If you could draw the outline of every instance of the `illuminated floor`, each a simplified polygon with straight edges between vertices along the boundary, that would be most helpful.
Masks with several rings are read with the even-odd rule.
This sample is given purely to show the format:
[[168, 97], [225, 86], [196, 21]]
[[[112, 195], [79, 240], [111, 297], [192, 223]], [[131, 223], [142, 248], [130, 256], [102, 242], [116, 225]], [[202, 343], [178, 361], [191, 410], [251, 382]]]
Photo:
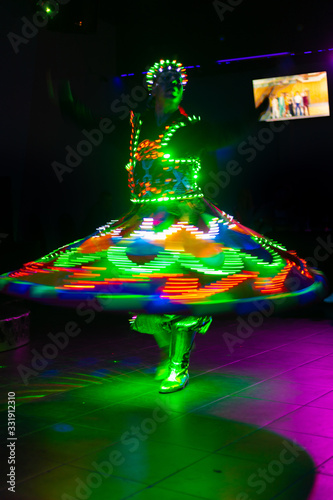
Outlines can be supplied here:
[[[183, 392], [160, 396], [153, 372], [159, 359], [153, 337], [129, 331], [126, 319], [112, 316], [79, 316], [73, 311], [34, 306], [32, 311], [31, 342], [26, 346], [0, 354], [2, 399], [5, 403], [8, 391], [16, 392], [16, 496], [7, 490], [8, 457], [7, 434], [2, 433], [1, 499], [38, 500], [117, 500], [130, 498], [136, 500], [189, 500], [193, 499], [240, 500], [298, 499], [325, 500], [333, 497], [333, 306], [329, 304], [284, 317], [259, 319], [244, 318], [243, 322], [215, 320], [211, 329], [205, 336], [198, 337], [191, 357], [190, 384]], [[62, 336], [63, 346], [55, 347], [53, 334], [63, 331], [66, 326], [79, 334], [72, 337]], [[2, 429], [6, 429], [6, 413], [2, 412]]]

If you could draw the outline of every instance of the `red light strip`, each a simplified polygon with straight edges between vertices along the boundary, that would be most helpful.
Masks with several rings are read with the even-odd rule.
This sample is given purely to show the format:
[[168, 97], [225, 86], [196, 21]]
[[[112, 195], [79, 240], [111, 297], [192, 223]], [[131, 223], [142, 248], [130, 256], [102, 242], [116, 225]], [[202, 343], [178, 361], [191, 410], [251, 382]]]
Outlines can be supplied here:
[[287, 260], [287, 264], [274, 278], [258, 278], [254, 284], [254, 288], [259, 289], [263, 293], [276, 293], [283, 292], [285, 288], [284, 283], [289, 272], [291, 268], [295, 264]]
[[161, 295], [162, 298], [177, 299], [201, 299], [219, 293], [229, 290], [233, 288], [244, 281], [248, 279], [257, 277], [259, 273], [257, 272], [252, 272], [243, 272], [221, 280], [197, 290], [196, 293], [191, 293], [194, 291], [190, 290], [186, 293], [182, 291], [185, 282], [179, 281], [179, 287], [170, 289], [170, 285], [176, 285], [176, 283], [172, 283], [168, 282], [162, 292], [174, 292], [174, 294], [166, 295]]

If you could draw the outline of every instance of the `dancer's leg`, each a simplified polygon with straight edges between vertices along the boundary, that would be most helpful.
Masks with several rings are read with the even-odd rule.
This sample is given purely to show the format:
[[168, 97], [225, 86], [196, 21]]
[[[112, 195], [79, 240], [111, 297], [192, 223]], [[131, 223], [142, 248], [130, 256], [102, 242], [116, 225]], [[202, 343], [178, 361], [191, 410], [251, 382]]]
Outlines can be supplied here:
[[146, 314], [140, 314], [133, 317], [130, 321], [131, 328], [141, 333], [152, 334], [154, 337], [156, 342], [160, 349], [160, 362], [157, 368], [155, 376], [155, 380], [163, 380], [168, 376], [170, 333], [168, 323], [164, 315]]
[[160, 361], [158, 366], [156, 370], [155, 379], [158, 380], [163, 380], [168, 376], [169, 372], [169, 356], [170, 340], [171, 336], [170, 332], [161, 329], [153, 334], [155, 339], [160, 349]]

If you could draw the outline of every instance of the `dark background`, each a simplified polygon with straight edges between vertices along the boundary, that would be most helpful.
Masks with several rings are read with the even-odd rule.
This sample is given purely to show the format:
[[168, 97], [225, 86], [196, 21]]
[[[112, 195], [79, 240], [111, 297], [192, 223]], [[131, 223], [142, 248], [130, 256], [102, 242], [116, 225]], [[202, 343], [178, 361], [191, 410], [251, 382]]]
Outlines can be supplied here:
[[[201, 66], [188, 70], [189, 80], [183, 103], [188, 113], [198, 114], [211, 122], [221, 124], [236, 120], [241, 122], [253, 108], [252, 79], [324, 70], [328, 72], [329, 93], [332, 97], [333, 65], [332, 2], [281, 1], [275, 4], [258, 0], [216, 2], [193, 0], [162, 2], [143, 1], [114, 3], [108, 0], [72, 0], [60, 6], [58, 14], [26, 42], [19, 44], [16, 54], [8, 37], [9, 32], [21, 36], [26, 17], [29, 21], [40, 8], [31, 0], [2, 1], [0, 8], [2, 47], [0, 89], [2, 98], [0, 196], [0, 272], [9, 271], [62, 245], [93, 232], [96, 227], [120, 216], [130, 207], [125, 166], [128, 158], [129, 127], [126, 120], [118, 120], [115, 131], [105, 137], [101, 145], [95, 147], [71, 173], [65, 173], [60, 183], [51, 165], [55, 161], [65, 164], [66, 146], [75, 148], [84, 137], [80, 128], [64, 120], [50, 90], [50, 80], [56, 92], [60, 80], [69, 79], [74, 95], [100, 116], [111, 115], [110, 104], [142, 83], [142, 73], [159, 58], [177, 58], [186, 66]], [[201, 185], [205, 189], [232, 158], [238, 162], [242, 171], [225, 186], [207, 192], [219, 206], [246, 224], [310, 258], [332, 278], [332, 258], [329, 245], [323, 249], [322, 242], [330, 241], [333, 220], [332, 199], [332, 117], [293, 121], [249, 162], [237, 152], [237, 145], [250, 134], [256, 136], [267, 124], [259, 123], [227, 148], [203, 155]], [[217, 60], [268, 54], [286, 51], [292, 55], [247, 60], [218, 65]], [[321, 247], [321, 260], [315, 257], [317, 246]], [[133, 76], [119, 77], [130, 72]]]

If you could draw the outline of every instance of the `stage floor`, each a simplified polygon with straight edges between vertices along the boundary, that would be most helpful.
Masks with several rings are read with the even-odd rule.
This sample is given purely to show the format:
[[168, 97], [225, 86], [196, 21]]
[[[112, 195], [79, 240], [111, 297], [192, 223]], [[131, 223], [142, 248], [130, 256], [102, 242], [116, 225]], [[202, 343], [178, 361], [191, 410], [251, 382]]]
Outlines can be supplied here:
[[[190, 382], [186, 389], [175, 394], [158, 394], [159, 382], [154, 380], [154, 371], [158, 362], [158, 352], [153, 337], [129, 331], [127, 318], [96, 313], [92, 307], [80, 316], [74, 311], [33, 305], [31, 315], [31, 342], [25, 346], [0, 354], [1, 392], [3, 402], [2, 421], [1, 499], [17, 498], [21, 500], [118, 500], [130, 498], [136, 500], [212, 500], [294, 500], [299, 499], [322, 500], [332, 498], [333, 488], [333, 304], [320, 304], [314, 307], [277, 317], [256, 316], [224, 320], [216, 318], [207, 334], [197, 336], [195, 349], [191, 355]], [[16, 441], [7, 439], [7, 393], [16, 392]], [[7, 489], [10, 449], [10, 442], [15, 453], [15, 496]]]

